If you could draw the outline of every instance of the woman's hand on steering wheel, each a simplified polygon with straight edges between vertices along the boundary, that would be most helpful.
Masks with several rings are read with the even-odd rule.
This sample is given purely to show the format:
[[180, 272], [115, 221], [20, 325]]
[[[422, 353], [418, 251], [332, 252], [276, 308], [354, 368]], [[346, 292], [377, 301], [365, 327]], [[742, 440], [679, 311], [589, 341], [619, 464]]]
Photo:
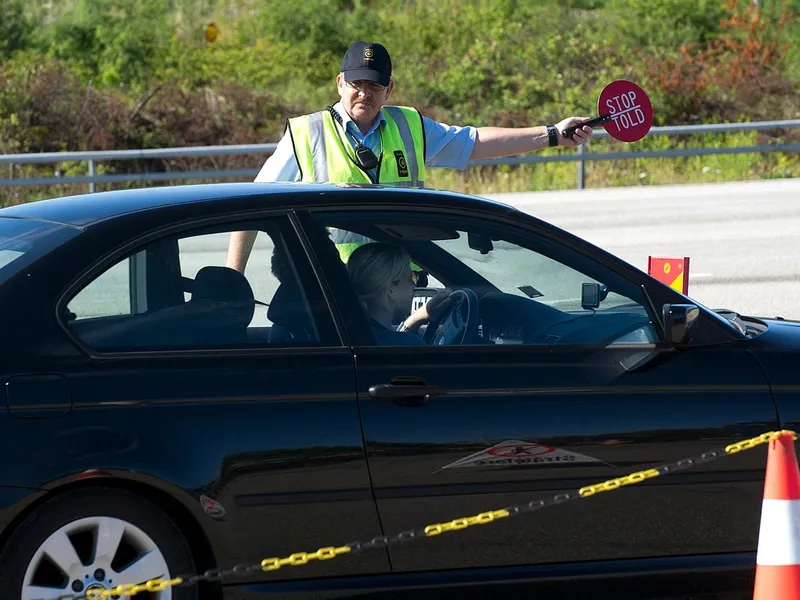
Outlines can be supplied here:
[[403, 322], [406, 329], [413, 330], [419, 327], [422, 323], [432, 320], [438, 320], [441, 315], [452, 307], [456, 301], [449, 292], [440, 292], [430, 298], [427, 303], [418, 309], [413, 313]]
[[479, 338], [478, 327], [480, 321], [479, 310], [479, 301], [475, 292], [468, 288], [459, 288], [445, 293], [448, 298], [443, 298], [437, 302], [429, 313], [433, 313], [423, 335], [423, 340], [428, 345], [455, 345], [472, 344]]

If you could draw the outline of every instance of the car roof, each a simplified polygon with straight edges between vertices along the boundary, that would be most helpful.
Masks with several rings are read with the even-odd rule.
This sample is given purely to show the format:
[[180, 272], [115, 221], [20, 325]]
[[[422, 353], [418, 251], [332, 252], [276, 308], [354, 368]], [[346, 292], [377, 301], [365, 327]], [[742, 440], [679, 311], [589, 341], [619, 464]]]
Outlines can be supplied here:
[[345, 196], [349, 200], [358, 200], [359, 194], [366, 194], [360, 199], [372, 202], [385, 200], [389, 202], [396, 201], [398, 195], [418, 194], [457, 207], [517, 209], [503, 203], [475, 196], [432, 188], [403, 188], [381, 185], [352, 185], [304, 183], [244, 182], [165, 186], [119, 190], [58, 197], [26, 203], [0, 209], [0, 216], [43, 220], [81, 227], [87, 227], [104, 220], [145, 211], [155, 211], [169, 207], [210, 202], [227, 205], [230, 200], [237, 199], [241, 209], [265, 207], [265, 202], [272, 201], [275, 208], [288, 205], [299, 199], [307, 200], [317, 195], [326, 197], [323, 201], [315, 200], [307, 203], [336, 203], [336, 196]]

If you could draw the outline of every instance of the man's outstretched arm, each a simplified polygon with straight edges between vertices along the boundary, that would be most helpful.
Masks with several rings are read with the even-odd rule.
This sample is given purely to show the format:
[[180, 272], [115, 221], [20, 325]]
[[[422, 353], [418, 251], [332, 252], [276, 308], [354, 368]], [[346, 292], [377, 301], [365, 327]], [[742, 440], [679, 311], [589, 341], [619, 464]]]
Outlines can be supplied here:
[[[477, 128], [477, 135], [470, 159], [475, 160], [519, 155], [549, 147], [549, 140], [546, 125], [526, 128], [515, 128], [483, 127]], [[558, 132], [558, 146], [576, 147], [591, 138], [593, 133], [591, 129], [587, 127], [575, 129], [574, 139], [563, 137], [563, 131], [572, 126], [588, 121], [590, 117], [571, 117], [563, 120], [555, 125]]]

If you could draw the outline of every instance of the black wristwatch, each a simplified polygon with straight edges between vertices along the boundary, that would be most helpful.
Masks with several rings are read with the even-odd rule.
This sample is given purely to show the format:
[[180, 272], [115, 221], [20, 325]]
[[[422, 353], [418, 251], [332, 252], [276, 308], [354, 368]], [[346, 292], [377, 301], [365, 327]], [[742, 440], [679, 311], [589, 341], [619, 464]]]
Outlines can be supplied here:
[[558, 146], [558, 133], [557, 128], [553, 125], [547, 125], [547, 130], [549, 141], [549, 146], [554, 147]]

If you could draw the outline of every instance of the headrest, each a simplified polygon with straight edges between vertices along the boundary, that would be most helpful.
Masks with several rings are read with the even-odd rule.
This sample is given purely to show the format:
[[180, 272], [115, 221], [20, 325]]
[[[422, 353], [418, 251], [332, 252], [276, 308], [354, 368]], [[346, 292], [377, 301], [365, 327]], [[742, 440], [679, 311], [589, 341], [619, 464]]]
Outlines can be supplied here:
[[192, 295], [192, 299], [206, 299], [221, 302], [254, 302], [254, 295], [251, 286], [243, 274], [236, 270], [227, 267], [215, 266], [206, 266], [199, 270], [194, 280]]
[[194, 279], [191, 301], [196, 302], [205, 300], [224, 304], [223, 310], [226, 309], [240, 311], [236, 318], [236, 322], [245, 322], [246, 327], [252, 319], [255, 308], [255, 303], [253, 290], [245, 276], [237, 270], [220, 266], [208, 266], [200, 269]]

